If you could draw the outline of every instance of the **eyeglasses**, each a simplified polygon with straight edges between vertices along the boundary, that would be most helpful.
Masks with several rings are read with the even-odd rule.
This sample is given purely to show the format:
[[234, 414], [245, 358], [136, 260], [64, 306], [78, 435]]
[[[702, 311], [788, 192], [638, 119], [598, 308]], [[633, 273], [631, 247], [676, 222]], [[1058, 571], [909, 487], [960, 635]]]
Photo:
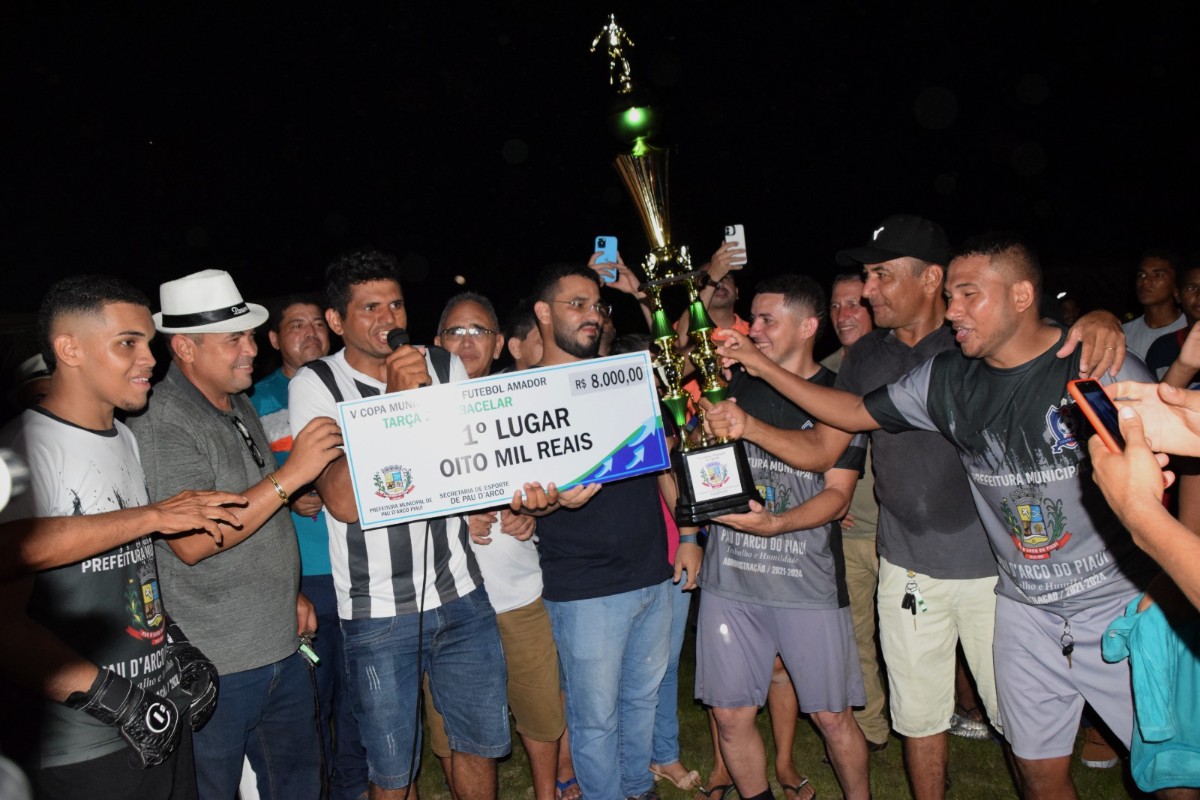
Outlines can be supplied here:
[[602, 303], [596, 303], [588, 304], [579, 299], [574, 299], [568, 301], [556, 300], [552, 301], [570, 306], [575, 310], [579, 312], [589, 309], [604, 317], [611, 317], [612, 307], [610, 304]]
[[462, 326], [451, 327], [440, 331], [440, 337], [457, 340], [466, 337], [476, 338], [486, 335], [494, 335], [498, 331], [472, 326], [466, 327]]
[[230, 419], [247, 446], [257, 466], [262, 467], [265, 465], [265, 460], [253, 440], [248, 429], [239, 417], [234, 416]]

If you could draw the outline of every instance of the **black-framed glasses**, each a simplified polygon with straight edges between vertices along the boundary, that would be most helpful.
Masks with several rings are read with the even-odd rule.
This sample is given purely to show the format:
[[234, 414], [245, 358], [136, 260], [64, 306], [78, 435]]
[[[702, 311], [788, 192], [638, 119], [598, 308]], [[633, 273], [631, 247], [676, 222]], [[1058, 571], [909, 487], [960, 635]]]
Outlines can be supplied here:
[[231, 421], [241, 436], [248, 448], [254, 460], [259, 467], [265, 466], [265, 461], [260, 451], [253, 440], [248, 429], [240, 418], [236, 416], [232, 416]]
[[555, 300], [552, 302], [568, 305], [578, 312], [582, 312], [588, 309], [592, 310], [604, 317], [611, 317], [612, 307], [610, 304], [600, 302], [589, 304], [579, 299], [567, 300], [569, 301]]
[[466, 337], [477, 338], [486, 335], [494, 335], [498, 331], [474, 326], [456, 326], [451, 328], [443, 329], [440, 333], [441, 338], [460, 339]]

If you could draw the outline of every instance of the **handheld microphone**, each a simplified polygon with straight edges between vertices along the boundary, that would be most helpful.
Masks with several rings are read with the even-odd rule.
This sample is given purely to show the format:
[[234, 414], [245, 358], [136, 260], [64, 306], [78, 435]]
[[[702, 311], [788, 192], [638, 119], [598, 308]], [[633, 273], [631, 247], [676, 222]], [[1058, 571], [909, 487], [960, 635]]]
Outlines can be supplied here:
[[[411, 343], [411, 337], [405, 328], [394, 328], [387, 333], [387, 344], [394, 351], [400, 347]], [[427, 383], [421, 383], [418, 388], [430, 385]]]
[[411, 342], [411, 337], [405, 328], [394, 328], [387, 333], [387, 344], [393, 351], [403, 345], [409, 345]]

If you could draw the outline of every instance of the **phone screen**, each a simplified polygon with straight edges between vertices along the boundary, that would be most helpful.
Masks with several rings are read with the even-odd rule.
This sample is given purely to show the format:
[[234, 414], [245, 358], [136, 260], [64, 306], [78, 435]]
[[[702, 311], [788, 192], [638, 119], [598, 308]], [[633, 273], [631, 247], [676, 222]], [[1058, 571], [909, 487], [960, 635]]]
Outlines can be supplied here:
[[1119, 418], [1117, 409], [1105, 392], [1103, 386], [1095, 379], [1071, 381], [1069, 385], [1070, 392], [1099, 433], [1101, 426], [1119, 450], [1124, 450], [1125, 442], [1119, 427]]

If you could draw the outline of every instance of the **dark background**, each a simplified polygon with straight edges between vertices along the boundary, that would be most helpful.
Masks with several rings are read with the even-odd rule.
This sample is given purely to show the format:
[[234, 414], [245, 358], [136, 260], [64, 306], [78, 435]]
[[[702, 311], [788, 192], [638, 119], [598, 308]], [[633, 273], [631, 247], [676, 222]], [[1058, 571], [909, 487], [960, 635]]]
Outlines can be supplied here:
[[[1133, 311], [1132, 273], [1139, 251], [1156, 244], [1189, 253], [1200, 247], [1194, 223], [1200, 141], [1192, 121], [1198, 75], [1193, 13], [1185, 3], [992, 5], [919, 2], [888, 9], [852, 2], [794, 4], [791, 8], [688, 2], [557, 2], [502, 0], [488, 5], [446, 3], [296, 4], [269, 9], [180, 3], [96, 8], [9, 4], [0, 13], [4, 134], [0, 201], [1, 311], [32, 312], [51, 279], [82, 271], [121, 273], [157, 299], [157, 284], [207, 266], [229, 269], [250, 301], [319, 287], [323, 266], [337, 254], [370, 244], [395, 254], [402, 264], [415, 341], [429, 341], [456, 274], [506, 310], [547, 262], [588, 258], [595, 235], [617, 235], [627, 263], [644, 256], [646, 237], [610, 162], [619, 147], [603, 123], [609, 90], [607, 57], [587, 51], [611, 10], [636, 44], [629, 52], [635, 82], [656, 92], [668, 118], [655, 143], [673, 146], [671, 180], [674, 238], [705, 258], [720, 242], [724, 224], [744, 223], [753, 274], [803, 270], [827, 281], [836, 249], [860, 243], [891, 212], [919, 213], [940, 221], [954, 240], [991, 228], [1013, 228], [1030, 236], [1040, 252], [1052, 291], [1071, 289], [1087, 306]], [[618, 327], [641, 326], [627, 305], [621, 305]], [[745, 306], [755, 279], [741, 279]]]

